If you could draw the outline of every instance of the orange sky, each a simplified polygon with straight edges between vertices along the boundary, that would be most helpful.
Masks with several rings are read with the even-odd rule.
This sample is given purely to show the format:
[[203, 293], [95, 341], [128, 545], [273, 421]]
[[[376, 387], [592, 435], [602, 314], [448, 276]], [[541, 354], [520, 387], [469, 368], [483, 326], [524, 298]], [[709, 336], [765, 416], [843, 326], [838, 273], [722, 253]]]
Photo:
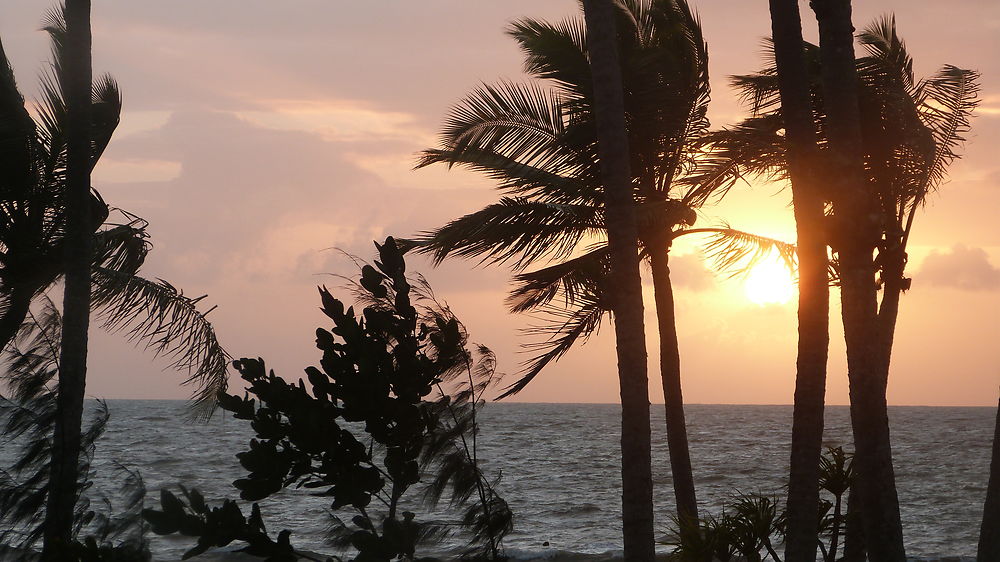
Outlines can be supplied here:
[[[372, 240], [390, 234], [407, 235], [476, 209], [496, 197], [487, 181], [467, 172], [439, 169], [411, 170], [416, 152], [435, 144], [435, 134], [449, 107], [480, 82], [522, 77], [519, 51], [503, 32], [507, 22], [521, 15], [557, 19], [576, 13], [574, 0], [367, 2], [236, 0], [149, 2], [98, 0], [94, 1], [95, 69], [116, 76], [126, 97], [122, 125], [93, 179], [108, 201], [150, 219], [155, 248], [146, 270], [220, 306], [212, 315], [222, 341], [235, 356], [261, 356], [288, 379], [319, 359], [311, 339], [322, 322], [314, 285], [339, 283], [324, 272], [350, 273], [350, 266], [330, 246], [369, 256]], [[1000, 236], [994, 212], [1000, 207], [1000, 60], [1000, 3], [989, 0], [855, 1], [857, 26], [892, 10], [921, 76], [949, 63], [983, 72], [983, 102], [961, 161], [918, 220], [911, 246], [912, 291], [903, 298], [888, 398], [892, 404], [996, 405], [999, 362], [997, 342], [1000, 306]], [[716, 278], [704, 268], [694, 246], [680, 246], [674, 259], [685, 398], [694, 403], [791, 403], [796, 325], [793, 304], [761, 306], [748, 301], [739, 282]], [[503, 371], [515, 372], [521, 359], [519, 330], [531, 320], [507, 315], [502, 304], [506, 272], [454, 261], [437, 270], [415, 257], [410, 269], [421, 270], [466, 323], [474, 339], [495, 348]], [[710, 50], [713, 81], [712, 126], [732, 124], [744, 114], [726, 85], [726, 75], [753, 71], [760, 63], [760, 39], [770, 32], [764, 0], [697, 0]], [[610, 326], [540, 377], [517, 398], [525, 401], [616, 402], [617, 386]], [[95, 333], [88, 393], [100, 397], [184, 397], [181, 378], [111, 336]], [[721, 207], [705, 209], [702, 222], [727, 221], [734, 226], [791, 240], [795, 237], [786, 193], [776, 184], [735, 191]], [[36, 0], [6, 0], [1, 11], [0, 32], [23, 91], [31, 97], [49, 48], [38, 29], [42, 10]], [[842, 338], [835, 317], [827, 402], [847, 402]], [[806, 36], [814, 36], [814, 20], [803, 2]], [[655, 367], [655, 335], [648, 342]], [[654, 383], [650, 395], [659, 402], [660, 391]]]

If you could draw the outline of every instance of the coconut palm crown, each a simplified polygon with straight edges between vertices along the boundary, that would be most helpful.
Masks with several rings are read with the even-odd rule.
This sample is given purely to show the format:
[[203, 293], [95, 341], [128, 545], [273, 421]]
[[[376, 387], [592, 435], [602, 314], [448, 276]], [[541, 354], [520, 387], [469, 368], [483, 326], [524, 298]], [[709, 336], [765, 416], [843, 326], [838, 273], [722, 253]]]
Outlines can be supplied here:
[[[498, 202], [412, 239], [417, 251], [431, 254], [437, 263], [449, 257], [478, 258], [482, 264], [508, 264], [518, 273], [508, 302], [512, 311], [542, 310], [555, 315], [557, 322], [541, 329], [552, 337], [537, 346], [544, 352], [528, 362], [523, 376], [507, 392], [519, 392], [543, 367], [566, 352], [579, 339], [593, 333], [609, 308], [600, 282], [607, 270], [602, 186], [600, 180], [584, 24], [580, 17], [555, 24], [526, 18], [513, 23], [509, 31], [526, 56], [525, 71], [539, 81], [525, 84], [506, 81], [479, 87], [452, 109], [442, 133], [441, 147], [423, 152], [418, 167], [439, 163], [476, 170], [495, 180], [503, 196]], [[685, 233], [715, 234], [710, 248], [726, 265], [745, 264], [744, 258], [777, 249], [793, 260], [792, 247], [726, 227], [693, 229], [697, 208], [713, 198], [713, 187], [685, 184], [679, 189], [676, 179], [694, 171], [699, 138], [708, 131], [707, 109], [710, 98], [707, 49], [697, 17], [685, 1], [637, 0], [620, 4], [618, 30], [637, 215], [644, 254], [667, 249], [672, 238]], [[559, 262], [531, 272], [524, 271], [534, 264]], [[550, 306], [559, 297], [569, 307]]]
[[[927, 202], [927, 198], [946, 180], [948, 166], [959, 157], [958, 149], [970, 127], [970, 118], [978, 102], [979, 72], [946, 65], [930, 78], [916, 79], [913, 73], [913, 61], [897, 31], [894, 16], [888, 15], [873, 22], [857, 36], [866, 54], [857, 58], [864, 158], [869, 187], [876, 196], [881, 211], [882, 235], [878, 247], [881, 284], [890, 283], [897, 276], [901, 291], [909, 288], [909, 280], [903, 277], [903, 270], [891, 271], [891, 265], [905, 266], [905, 250], [917, 211]], [[767, 66], [755, 74], [732, 77], [732, 81], [753, 114], [736, 126], [702, 136], [708, 155], [701, 160], [698, 172], [685, 178], [685, 182], [722, 193], [744, 178], [761, 177], [779, 180], [787, 179], [783, 125], [778, 111], [780, 103], [776, 70], [772, 51]], [[805, 44], [809, 67], [815, 124], [820, 137], [820, 149], [825, 147], [825, 118], [820, 80], [818, 46]], [[830, 245], [836, 251], [835, 233]]]
[[[535, 80], [529, 83], [502, 82], [477, 88], [453, 109], [445, 123], [440, 148], [424, 151], [418, 167], [439, 163], [479, 171], [495, 181], [502, 195], [499, 201], [409, 241], [418, 251], [431, 254], [437, 263], [449, 257], [478, 258], [481, 264], [507, 264], [517, 273], [508, 303], [512, 312], [539, 311], [545, 322], [533, 330], [542, 340], [527, 346], [535, 355], [526, 363], [520, 377], [501, 397], [520, 391], [549, 364], [597, 331], [610, 309], [614, 292], [606, 286], [610, 269], [592, 90], [593, 86], [583, 18], [553, 24], [532, 19], [516, 20], [508, 31], [525, 53], [525, 71]], [[697, 516], [680, 389], [680, 367], [667, 258], [672, 241], [681, 234], [712, 234], [709, 250], [723, 266], [737, 267], [776, 249], [791, 262], [795, 253], [789, 245], [723, 227], [695, 229], [696, 209], [713, 198], [712, 187], [677, 183], [697, 168], [699, 138], [708, 131], [707, 109], [710, 98], [707, 49], [697, 17], [684, 0], [631, 0], [616, 4], [618, 42], [640, 251], [652, 267], [660, 337], [661, 375], [667, 407], [667, 433], [680, 516]]]

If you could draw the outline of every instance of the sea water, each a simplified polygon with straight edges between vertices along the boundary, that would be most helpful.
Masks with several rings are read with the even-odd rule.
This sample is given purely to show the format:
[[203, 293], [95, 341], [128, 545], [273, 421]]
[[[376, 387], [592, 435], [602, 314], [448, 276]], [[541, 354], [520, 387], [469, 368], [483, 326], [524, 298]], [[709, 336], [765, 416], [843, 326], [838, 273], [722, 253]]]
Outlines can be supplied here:
[[[620, 406], [596, 404], [539, 404], [489, 403], [481, 416], [480, 459], [489, 474], [503, 474], [499, 489], [515, 513], [515, 531], [504, 541], [509, 554], [525, 560], [573, 553], [594, 555], [621, 552], [619, 438]], [[918, 558], [974, 556], [985, 494], [996, 410], [992, 408], [890, 407], [896, 477], [908, 554]], [[149, 490], [148, 506], [157, 507], [160, 487], [176, 490], [179, 484], [202, 491], [210, 503], [239, 496], [230, 483], [245, 474], [234, 455], [245, 449], [251, 433], [248, 423], [219, 412], [209, 423], [186, 422], [184, 401], [112, 400], [107, 402], [112, 416], [96, 453], [97, 488], [113, 489], [116, 462], [139, 470]], [[701, 513], [715, 513], [735, 491], [781, 494], [787, 479], [792, 411], [790, 406], [721, 405], [687, 405], [686, 409], [691, 454]], [[272, 536], [283, 528], [292, 529], [291, 543], [300, 550], [332, 552], [324, 543], [328, 500], [309, 496], [305, 490], [289, 490], [259, 503]], [[652, 407], [654, 492], [657, 534], [666, 535], [674, 505], [661, 404]], [[847, 407], [827, 407], [825, 445], [850, 447], [851, 437]], [[190, 537], [152, 537], [155, 560], [177, 560], [194, 542]], [[1, 451], [0, 457], [9, 458], [10, 451]]]

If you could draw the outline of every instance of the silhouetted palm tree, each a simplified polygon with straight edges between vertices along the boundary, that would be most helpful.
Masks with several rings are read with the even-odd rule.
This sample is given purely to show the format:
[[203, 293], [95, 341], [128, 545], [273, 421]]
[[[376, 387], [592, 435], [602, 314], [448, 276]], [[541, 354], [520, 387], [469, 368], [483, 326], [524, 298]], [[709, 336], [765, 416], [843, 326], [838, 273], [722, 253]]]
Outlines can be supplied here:
[[618, 289], [612, 299], [622, 414], [621, 439], [623, 547], [626, 559], [642, 562], [652, 562], [655, 558], [653, 523], [651, 444], [647, 367], [642, 290], [638, 255], [639, 239], [631, 179], [629, 143], [615, 20], [617, 15], [613, 0], [583, 0], [588, 42], [588, 51], [593, 90], [593, 112], [605, 207], [610, 267], [609, 278]]
[[[173, 366], [189, 373], [188, 382], [200, 383], [195, 395], [199, 406], [211, 407], [218, 392], [226, 388], [228, 356], [219, 345], [212, 327], [197, 306], [199, 299], [188, 298], [165, 281], [150, 281], [136, 275], [149, 250], [145, 221], [121, 211], [121, 223], [105, 223], [111, 211], [90, 185], [89, 176], [118, 123], [122, 100], [116, 84], [107, 76], [91, 87], [89, 53], [89, 2], [76, 2], [50, 13], [45, 27], [53, 43], [54, 66], [42, 79], [43, 100], [38, 109], [38, 124], [31, 118], [17, 89], [9, 63], [0, 48], [0, 225], [0, 349], [11, 351], [17, 332], [35, 321], [30, 308], [61, 280], [66, 280], [64, 335], [59, 366], [58, 415], [53, 418], [52, 462], [45, 535], [45, 556], [52, 560], [58, 547], [70, 541], [77, 495], [81, 426], [86, 359], [86, 336], [92, 305], [103, 325], [112, 331], [124, 331], [130, 339], [171, 360]], [[27, 383], [13, 370], [4, 377], [11, 387]]]
[[[51, 12], [44, 27], [52, 39], [56, 65], [42, 80], [42, 99], [37, 108], [38, 123], [32, 120], [17, 89], [10, 66], [0, 46], [0, 156], [0, 300], [0, 348], [7, 348], [25, 321], [31, 322], [29, 312], [32, 302], [53, 288], [65, 276], [66, 200], [66, 105], [60, 70], [65, 33], [61, 12]], [[204, 312], [197, 310], [202, 297], [192, 298], [164, 280], [149, 280], [138, 274], [150, 249], [145, 220], [120, 209], [110, 209], [97, 191], [91, 188], [88, 195], [89, 229], [93, 252], [90, 265], [92, 305], [103, 328], [122, 333], [147, 349], [170, 360], [172, 367], [190, 374], [187, 382], [199, 384], [194, 396], [196, 405], [210, 407], [219, 391], [225, 389], [229, 357], [221, 347]], [[121, 95], [114, 80], [105, 75], [93, 87], [90, 168], [96, 165], [119, 122]]]
[[65, 48], [55, 65], [66, 103], [65, 232], [63, 248], [65, 264], [65, 287], [63, 301], [63, 325], [53, 441], [42, 556], [43, 560], [57, 561], [72, 539], [75, 507], [77, 501], [80, 457], [82, 442], [82, 420], [87, 368], [88, 337], [91, 301], [92, 221], [90, 208], [92, 68], [91, 51], [90, 0], [67, 0], [64, 10], [65, 24]]
[[805, 61], [798, 3], [794, 0], [771, 0], [770, 4], [778, 93], [781, 102], [779, 115], [786, 132], [786, 165], [791, 182], [799, 261], [798, 337], [789, 484], [787, 505], [786, 556], [790, 562], [815, 560], [818, 531], [814, 514], [819, 508], [819, 468], [824, 422], [825, 387], [829, 340], [829, 292], [827, 278], [827, 245], [823, 234], [824, 198], [817, 180], [817, 148], [809, 92], [809, 78]]
[[989, 476], [977, 552], [977, 562], [985, 562], [1000, 559], [1000, 405], [998, 410], [993, 441]]
[[[518, 272], [537, 262], [567, 259], [556, 265], [519, 275], [509, 301], [512, 311], [545, 310], [555, 321], [539, 330], [547, 339], [533, 348], [539, 352], [507, 394], [519, 391], [546, 366], [595, 331], [610, 308], [605, 277], [610, 269], [592, 107], [592, 88], [582, 21], [573, 19], [557, 25], [526, 19], [515, 23], [511, 32], [526, 54], [529, 74], [555, 82], [555, 91], [506, 82], [479, 88], [453, 110], [445, 127], [441, 149], [425, 151], [420, 166], [441, 163], [469, 167], [497, 180], [507, 196], [480, 211], [464, 216], [415, 240], [420, 251], [431, 252], [438, 262], [450, 256], [480, 257], [487, 263], [511, 263]], [[707, 51], [696, 19], [684, 1], [627, 2], [618, 17], [633, 186], [642, 252], [652, 267], [660, 337], [661, 374], [666, 405], [668, 440], [677, 504], [681, 515], [697, 516], [680, 389], [680, 368], [667, 252], [676, 236], [692, 233], [713, 234], [710, 251], [730, 267], [776, 246], [788, 257], [791, 247], [726, 227], [694, 229], [695, 208], [711, 197], [711, 191], [688, 185], [678, 190], [674, 180], [692, 167], [691, 146], [708, 125], [705, 115], [708, 101]], [[566, 307], [551, 304], [562, 299]]]
[[[930, 79], [914, 80], [911, 59], [896, 32], [893, 18], [885, 17], [868, 26], [859, 37], [867, 53], [855, 61], [859, 82], [862, 139], [858, 146], [864, 161], [865, 185], [875, 217], [881, 217], [872, 245], [879, 255], [870, 266], [875, 268], [865, 286], [881, 286], [884, 292], [874, 321], [875, 304], [867, 317], [871, 323], [870, 356], [863, 362], [873, 374], [874, 393], [883, 403], [875, 409], [884, 409], [884, 397], [900, 293], [910, 286], [905, 276], [906, 246], [916, 213], [945, 176], [947, 167], [957, 156], [956, 149], [968, 129], [970, 114], [976, 104], [979, 74], [947, 65]], [[697, 180], [709, 185], [718, 182], [720, 190], [746, 174], [784, 178], [788, 173], [785, 160], [792, 158], [780, 129], [778, 80], [775, 67], [768, 67], [758, 74], [736, 77], [734, 81], [752, 105], [754, 116], [730, 130], [714, 133], [709, 142], [714, 146], [713, 164], [704, 168]], [[806, 43], [806, 55], [816, 131], [826, 147], [828, 110], [820, 80], [820, 49]], [[826, 220], [833, 236], [842, 233], [831, 241], [840, 260], [838, 276], [847, 268], [843, 263], [843, 233], [851, 228], [834, 214]], [[861, 256], [853, 271], [868, 270], [867, 258]]]

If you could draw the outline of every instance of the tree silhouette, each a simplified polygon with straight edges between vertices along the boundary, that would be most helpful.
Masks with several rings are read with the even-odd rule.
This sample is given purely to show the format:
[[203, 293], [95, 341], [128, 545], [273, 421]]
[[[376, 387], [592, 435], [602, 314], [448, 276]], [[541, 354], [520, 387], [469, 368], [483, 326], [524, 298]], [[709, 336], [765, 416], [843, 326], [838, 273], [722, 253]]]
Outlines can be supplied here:
[[[0, 205], [0, 346], [6, 348], [26, 320], [31, 322], [30, 305], [63, 280], [66, 268], [65, 247], [67, 206], [66, 197], [66, 104], [61, 71], [66, 32], [61, 10], [48, 15], [45, 27], [52, 41], [55, 64], [42, 78], [42, 99], [37, 108], [38, 123], [32, 120], [18, 91], [7, 58], [0, 60], [0, 142], [0, 188], [5, 193]], [[109, 331], [123, 333], [128, 339], [169, 360], [172, 367], [190, 374], [186, 382], [199, 385], [193, 396], [198, 407], [211, 408], [218, 392], [226, 387], [229, 357], [220, 345], [206, 314], [197, 308], [203, 297], [191, 298], [165, 280], [143, 278], [139, 273], [150, 249], [146, 221], [126, 211], [109, 207], [97, 191], [90, 187], [87, 207], [91, 216], [89, 227], [93, 253], [90, 265], [92, 306], [101, 325]], [[120, 119], [121, 95], [116, 82], [106, 75], [94, 84], [90, 167], [95, 166], [108, 144]]]
[[[464, 327], [446, 305], [437, 300], [424, 279], [407, 277], [404, 256], [391, 237], [378, 247], [378, 258], [371, 265], [360, 261], [361, 277], [353, 286], [359, 312], [321, 287], [322, 311], [334, 323], [331, 329], [316, 329], [316, 345], [323, 356], [318, 366], [306, 368], [306, 379], [291, 383], [267, 370], [262, 359], [240, 359], [235, 365], [249, 386], [244, 396], [220, 394], [220, 406], [239, 419], [249, 421], [255, 433], [248, 449], [236, 455], [249, 474], [233, 483], [244, 500], [257, 501], [291, 487], [303, 487], [329, 499], [337, 541], [358, 551], [356, 562], [412, 559], [423, 543], [449, 533], [449, 524], [470, 539], [466, 555], [474, 559], [504, 560], [502, 538], [512, 530], [511, 511], [479, 464], [477, 449], [478, 411], [484, 404], [483, 396], [497, 382], [495, 357], [487, 347], [470, 344]], [[199, 537], [196, 546], [185, 553], [185, 559], [237, 539], [249, 543], [246, 552], [265, 556], [292, 555], [288, 531], [281, 532], [276, 541], [268, 538], [256, 503], [248, 520], [229, 499], [220, 508], [208, 508], [198, 492], [183, 490], [183, 500], [164, 490], [160, 509], [144, 512], [157, 534], [180, 533]], [[448, 507], [460, 522], [426, 521], [415, 513], [417, 506]], [[354, 511], [354, 517], [340, 519], [344, 511]]]
[[629, 142], [626, 125], [623, 83], [618, 51], [615, 6], [612, 0], [583, 0], [593, 92], [593, 113], [605, 208], [610, 268], [608, 278], [617, 289], [611, 303], [614, 322], [621, 403], [621, 442], [623, 547], [625, 558], [642, 562], [654, 561], [651, 449], [647, 365], [642, 290], [638, 256], [639, 235], [631, 182]]
[[[190, 298], [165, 281], [145, 279], [138, 274], [150, 248], [145, 221], [124, 211], [110, 209], [89, 182], [89, 173], [105, 150], [118, 123], [122, 100], [116, 84], [109, 76], [73, 91], [70, 76], [79, 82], [85, 73], [71, 57], [89, 56], [89, 47], [70, 42], [70, 34], [88, 34], [89, 6], [79, 3], [49, 12], [44, 28], [52, 41], [53, 63], [50, 71], [42, 76], [42, 100], [37, 109], [37, 122], [28, 114], [1, 46], [0, 51], [0, 197], [0, 346], [6, 362], [19, 361], [18, 335], [46, 329], [55, 354], [70, 353], [53, 363], [61, 391], [54, 390], [52, 376], [26, 369], [12, 370], [4, 378], [15, 400], [28, 400], [23, 406], [30, 409], [32, 392], [47, 392], [59, 405], [59, 415], [39, 418], [47, 420], [52, 458], [42, 496], [49, 504], [47, 511], [55, 520], [46, 523], [46, 558], [56, 557], [52, 548], [65, 548], [73, 538], [80, 479], [77, 458], [87, 447], [80, 439], [84, 378], [86, 330], [92, 307], [104, 328], [120, 333], [189, 374], [187, 382], [199, 385], [195, 393], [196, 414], [205, 414], [213, 407], [216, 394], [226, 388], [228, 359], [203, 311], [198, 311], [199, 298]], [[51, 338], [51, 328], [35, 324], [50, 315], [47, 296], [62, 279], [73, 289], [62, 301], [69, 307], [66, 323], [66, 342]], [[89, 110], [88, 127], [70, 119], [79, 110], [81, 96]], [[73, 177], [78, 185], [84, 182], [83, 194], [71, 196], [70, 184]], [[84, 137], [73, 152], [69, 135], [82, 131]], [[86, 258], [84, 275], [74, 263], [82, 256]], [[87, 251], [78, 251], [79, 236], [85, 236]], [[25, 488], [12, 486], [10, 501]], [[68, 280], [73, 267], [77, 267], [75, 282]], [[81, 278], [86, 294], [79, 294]], [[26, 394], [17, 389], [33, 389]]]
[[[414, 239], [418, 251], [431, 253], [437, 262], [449, 257], [481, 258], [482, 263], [509, 263], [518, 273], [508, 303], [513, 312], [540, 311], [548, 321], [534, 331], [544, 340], [528, 347], [538, 354], [526, 363], [522, 376], [504, 395], [520, 391], [545, 367], [596, 331], [612, 306], [606, 277], [610, 271], [602, 184], [597, 157], [592, 88], [583, 22], [575, 18], [555, 25], [527, 18], [514, 23], [510, 32], [525, 52], [527, 72], [554, 85], [553, 90], [507, 82], [480, 87], [453, 109], [443, 131], [441, 148], [425, 151], [419, 166], [441, 163], [468, 167], [495, 179], [506, 195], [498, 202]], [[696, 208], [711, 198], [712, 190], [674, 180], [693, 168], [694, 146], [708, 125], [705, 115], [708, 101], [707, 53], [697, 19], [684, 1], [625, 2], [617, 12], [633, 190], [642, 255], [652, 267], [660, 341], [661, 376], [666, 406], [668, 442], [678, 510], [690, 516], [698, 515], [684, 420], [679, 356], [668, 260], [669, 248], [678, 236], [692, 234], [710, 235], [708, 250], [724, 268], [740, 267], [775, 250], [794, 261], [792, 246], [725, 227], [693, 228]], [[553, 261], [558, 264], [524, 273], [529, 266]]]
[[1000, 405], [998, 409], [992, 446], [990, 468], [983, 514], [977, 551], [977, 561], [983, 562], [1000, 557]]
[[92, 218], [88, 210], [90, 205], [92, 70], [90, 0], [67, 0], [64, 10], [65, 28], [63, 57], [56, 64], [66, 103], [65, 226], [64, 247], [65, 275], [60, 363], [53, 433], [51, 463], [43, 538], [42, 560], [56, 561], [63, 556], [58, 552], [65, 549], [72, 541], [75, 506], [77, 502], [79, 473], [78, 465], [82, 447], [81, 429], [87, 370], [87, 356], [91, 300]]
[[799, 262], [798, 337], [788, 498], [787, 502], [786, 555], [789, 561], [814, 561], [818, 539], [817, 519], [811, 516], [819, 507], [820, 450], [823, 432], [826, 372], [829, 342], [829, 292], [827, 278], [828, 258], [827, 243], [823, 235], [824, 199], [817, 177], [817, 147], [810, 101], [808, 72], [803, 52], [802, 30], [798, 4], [795, 0], [770, 0], [776, 78], [780, 107], [778, 115], [785, 130], [786, 166], [791, 183]]
[[[5, 371], [1, 379], [9, 389], [8, 397], [0, 397], [3, 448], [15, 451], [16, 460], [8, 470], [0, 470], [0, 554], [6, 560], [35, 560], [39, 556], [33, 549], [43, 535], [51, 467], [53, 428], [56, 415], [57, 389], [53, 383], [58, 375], [62, 318], [58, 308], [44, 296], [4, 354]], [[97, 441], [103, 433], [110, 413], [103, 402], [99, 401], [81, 432], [81, 452], [78, 462], [78, 493], [75, 499], [70, 543], [60, 543], [54, 553], [61, 560], [148, 560], [150, 556], [145, 535], [146, 527], [141, 518], [145, 489], [140, 474], [123, 466], [115, 467], [121, 485], [120, 497], [112, 498], [102, 493], [86, 493], [92, 487], [94, 473], [91, 467]], [[93, 558], [99, 552], [103, 557]]]
[[[877, 309], [864, 307], [864, 317], [873, 323], [868, 359], [855, 361], [872, 371], [874, 410], [883, 410], [893, 336], [901, 293], [911, 285], [905, 276], [906, 248], [917, 212], [946, 176], [947, 166], [958, 157], [957, 149], [969, 127], [969, 118], [977, 102], [979, 74], [948, 65], [929, 78], [914, 79], [911, 57], [896, 32], [894, 19], [889, 15], [872, 23], [858, 36], [865, 53], [854, 62], [858, 78], [861, 137], [859, 148], [863, 161], [864, 185], [872, 215], [879, 218], [873, 242], [874, 260], [860, 255], [853, 271], [874, 269], [862, 288], [881, 287], [883, 294]], [[731, 129], [711, 134], [712, 156], [696, 180], [710, 185], [718, 181], [720, 190], [744, 176], [787, 177], [793, 154], [781, 133], [779, 79], [775, 66], [769, 66], [759, 73], [733, 78], [753, 109], [753, 116]], [[828, 145], [829, 115], [821, 78], [821, 48], [804, 44], [815, 131], [824, 148]], [[844, 233], [852, 230], [846, 219], [838, 218], [835, 210], [824, 222], [837, 260], [833, 281], [840, 283], [845, 269], [841, 250], [852, 237]], [[828, 190], [824, 195], [829, 201], [834, 195]], [[859, 449], [859, 467], [865, 463]], [[828, 150], [821, 150], [821, 156], [829, 158]]]

